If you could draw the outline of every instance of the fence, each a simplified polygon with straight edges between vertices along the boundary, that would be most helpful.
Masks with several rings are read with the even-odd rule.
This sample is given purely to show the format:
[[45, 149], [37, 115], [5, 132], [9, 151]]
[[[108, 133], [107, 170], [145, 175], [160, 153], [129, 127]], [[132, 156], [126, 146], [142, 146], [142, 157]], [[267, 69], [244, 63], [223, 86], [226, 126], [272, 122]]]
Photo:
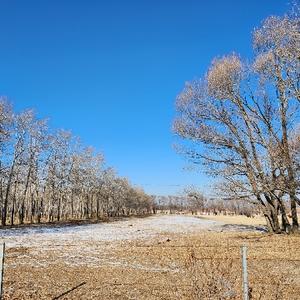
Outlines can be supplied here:
[[[287, 247], [276, 247], [277, 253], [271, 248], [266, 250], [266, 246], [252, 246], [248, 248], [245, 246], [237, 246], [203, 245], [199, 246], [189, 245], [168, 245], [160, 246], [156, 248], [168, 248], [174, 251], [183, 250], [188, 254], [184, 268], [184, 272], [189, 278], [189, 284], [177, 284], [177, 287], [189, 289], [191, 299], [243, 299], [247, 300], [254, 299], [299, 299], [300, 291], [300, 275], [298, 272], [296, 280], [291, 275], [300, 270], [300, 259], [286, 257]], [[144, 246], [140, 245], [136, 248], [152, 248], [156, 246]], [[272, 252], [273, 257], [267, 257], [271, 255], [265, 252]], [[247, 251], [250, 255], [247, 259]], [[281, 267], [283, 263], [286, 267]]]
[[[288, 299], [299, 299], [300, 291], [300, 273], [296, 274], [300, 269], [300, 259], [287, 247], [274, 247], [247, 245], [247, 262], [245, 258], [245, 248], [228, 243], [227, 245], [202, 245], [184, 244], [180, 245], [172, 244], [168, 240], [161, 243], [147, 245], [139, 244], [123, 245], [124, 252], [108, 253], [114, 262], [106, 263], [98, 262], [99, 266], [93, 270], [86, 267], [79, 269], [75, 266], [67, 266], [59, 271], [54, 268], [53, 273], [58, 277], [51, 280], [58, 285], [62, 283], [62, 278], [76, 269], [76, 280], [70, 281], [69, 287], [62, 287], [60, 292], [53, 292], [51, 299], [87, 299], [91, 298], [108, 299], [181, 299], [243, 299], [273, 299], [277, 300]], [[72, 254], [72, 247], [78, 247], [78, 244], [68, 244], [69, 249]], [[34, 299], [50, 299], [38, 296]], [[45, 268], [42, 272], [47, 273], [49, 269]]]

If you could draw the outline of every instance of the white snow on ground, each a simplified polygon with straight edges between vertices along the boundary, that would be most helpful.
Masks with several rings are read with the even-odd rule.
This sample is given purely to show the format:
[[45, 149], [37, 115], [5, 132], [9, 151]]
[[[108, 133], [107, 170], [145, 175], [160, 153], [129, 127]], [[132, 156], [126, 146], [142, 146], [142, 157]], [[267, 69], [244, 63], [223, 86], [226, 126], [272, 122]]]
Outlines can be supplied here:
[[40, 247], [47, 248], [56, 247], [67, 245], [76, 244], [80, 245], [81, 242], [103, 242], [107, 244], [109, 242], [130, 240], [143, 239], [148, 239], [164, 233], [190, 233], [210, 229], [219, 225], [223, 225], [220, 222], [205, 220], [190, 216], [178, 215], [157, 215], [146, 218], [134, 218], [108, 223], [102, 223], [86, 225], [65, 226], [57, 227], [32, 227], [0, 230], [0, 237], [6, 244], [7, 248], [16, 247]]
[[[6, 257], [10, 258], [7, 267], [12, 268], [16, 268], [21, 265], [29, 265], [33, 267], [49, 267], [53, 264], [57, 264], [61, 263], [76, 266], [85, 266], [96, 267], [100, 265], [107, 265], [114, 267], [119, 265], [128, 266], [128, 262], [122, 258], [113, 258], [113, 252], [115, 248], [126, 246], [126, 241], [141, 241], [145, 244], [154, 237], [165, 238], [164, 234], [177, 233], [189, 233], [198, 232], [202, 230], [218, 230], [218, 226], [223, 224], [215, 221], [205, 220], [194, 217], [181, 215], [157, 215], [146, 218], [132, 218], [109, 223], [103, 223], [84, 225], [53, 227], [48, 227], [42, 226], [12, 229], [4, 229], [0, 230], [0, 240], [5, 241], [7, 248], [14, 250], [7, 253]], [[133, 268], [162, 269], [157, 266], [145, 266], [134, 263], [129, 265]], [[26, 250], [20, 253], [16, 252], [18, 248]]]

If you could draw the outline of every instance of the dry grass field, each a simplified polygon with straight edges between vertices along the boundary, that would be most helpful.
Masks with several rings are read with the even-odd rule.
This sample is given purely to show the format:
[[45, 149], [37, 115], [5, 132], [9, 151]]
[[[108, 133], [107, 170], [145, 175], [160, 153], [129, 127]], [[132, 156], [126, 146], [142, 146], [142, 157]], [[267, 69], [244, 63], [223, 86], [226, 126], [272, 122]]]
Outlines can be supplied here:
[[200, 217], [204, 219], [217, 221], [222, 222], [226, 224], [246, 225], [255, 226], [266, 226], [265, 218], [261, 216], [259, 216], [249, 217], [241, 215], [237, 216], [227, 215], [201, 215]]
[[[248, 245], [249, 282], [251, 290], [251, 299], [262, 299], [295, 300], [300, 298], [300, 236], [271, 235], [255, 231], [227, 231], [223, 224], [190, 217], [158, 216], [145, 219], [130, 220], [108, 224], [100, 224], [96, 227], [84, 227], [68, 232], [53, 231], [22, 235], [18, 239], [5, 233], [8, 246], [4, 282], [4, 299], [154, 299], [241, 299], [241, 268], [240, 245]], [[104, 232], [114, 234], [109, 239], [109, 234], [105, 236]], [[88, 235], [89, 229], [95, 235]], [[98, 233], [105, 237], [97, 238]]]

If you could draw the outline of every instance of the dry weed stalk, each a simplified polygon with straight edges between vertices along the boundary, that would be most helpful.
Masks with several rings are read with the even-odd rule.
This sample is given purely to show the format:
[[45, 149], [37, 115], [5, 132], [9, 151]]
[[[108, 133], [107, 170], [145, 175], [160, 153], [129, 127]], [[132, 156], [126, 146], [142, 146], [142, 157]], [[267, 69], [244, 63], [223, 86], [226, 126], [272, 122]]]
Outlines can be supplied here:
[[186, 270], [186, 274], [188, 277], [191, 284], [191, 295], [190, 299], [196, 300], [211, 299], [217, 299], [221, 300], [226, 299], [240, 299], [240, 294], [238, 288], [240, 284], [240, 271], [235, 261], [230, 258], [225, 258], [223, 259], [217, 258], [213, 255], [209, 258], [205, 258], [197, 257], [193, 249], [191, 250], [185, 264]]

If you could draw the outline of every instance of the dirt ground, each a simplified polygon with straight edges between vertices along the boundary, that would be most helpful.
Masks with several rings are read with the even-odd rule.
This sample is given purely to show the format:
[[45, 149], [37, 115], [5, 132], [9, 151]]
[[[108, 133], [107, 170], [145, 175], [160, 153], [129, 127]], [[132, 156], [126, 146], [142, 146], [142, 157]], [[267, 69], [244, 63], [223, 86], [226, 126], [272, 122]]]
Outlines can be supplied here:
[[248, 245], [248, 262], [249, 282], [252, 299], [299, 299], [300, 291], [300, 236], [270, 235], [251, 225], [226, 224], [218, 221], [201, 219], [189, 216], [163, 215], [140, 219], [136, 218], [115, 222], [77, 226], [10, 229], [0, 231], [0, 235], [7, 245], [5, 264], [4, 285], [4, 299], [241, 299], [241, 268], [240, 245]]

